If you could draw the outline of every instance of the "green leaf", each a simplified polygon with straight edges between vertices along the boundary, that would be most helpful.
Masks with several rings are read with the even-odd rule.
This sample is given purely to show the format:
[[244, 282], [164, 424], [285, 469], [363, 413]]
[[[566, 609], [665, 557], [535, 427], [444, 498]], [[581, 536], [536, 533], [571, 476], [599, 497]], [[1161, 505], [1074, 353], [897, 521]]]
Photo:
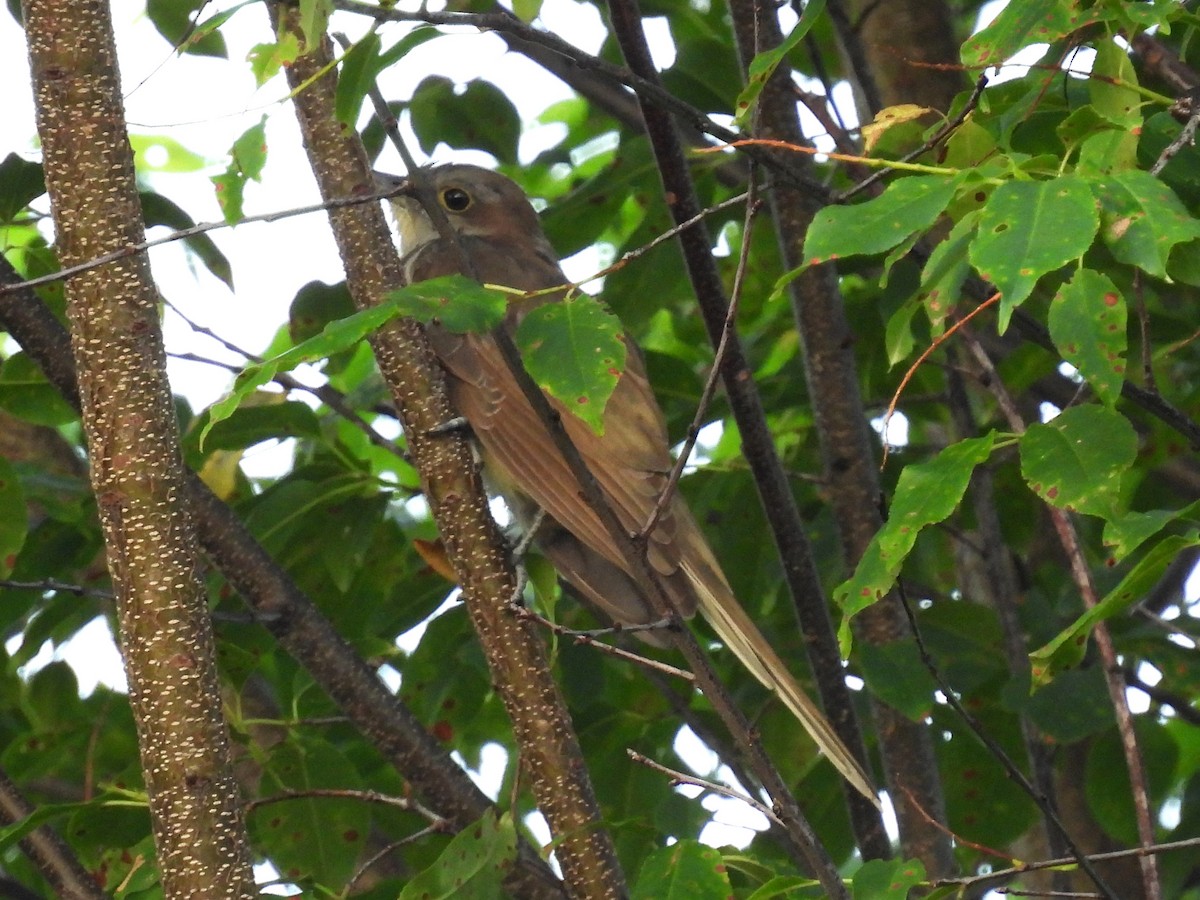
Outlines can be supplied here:
[[434, 322], [453, 332], [482, 332], [497, 327], [503, 318], [507, 303], [506, 295], [486, 288], [459, 274], [425, 281], [390, 293], [383, 303], [329, 323], [315, 336], [262, 363], [248, 366], [235, 377], [234, 385], [229, 394], [210, 408], [210, 419], [201, 432], [200, 443], [202, 447], [214, 426], [231, 415], [249, 394], [273, 379], [277, 373], [290, 371], [299, 365], [327, 358], [350, 348], [392, 319], [401, 316], [409, 316], [427, 324]]
[[824, 9], [826, 0], [810, 0], [805, 5], [801, 17], [790, 33], [774, 48], [755, 55], [748, 68], [747, 83], [736, 100], [734, 126], [740, 129], [746, 126], [763, 88], [781, 62], [805, 37]]
[[1098, 42], [1091, 76], [1087, 83], [1093, 107], [1108, 120], [1123, 128], [1130, 129], [1140, 126], [1143, 119], [1141, 111], [1142, 98], [1137, 90], [1138, 82], [1137, 75], [1127, 52], [1110, 39]]
[[998, 328], [1004, 332], [1013, 309], [1028, 297], [1039, 278], [1081, 257], [1091, 245], [1099, 224], [1095, 201], [1086, 182], [1076, 176], [1063, 176], [1045, 182], [1009, 181], [996, 188], [984, 207], [976, 238], [970, 248], [971, 262], [985, 279], [991, 282], [1002, 294]]
[[934, 248], [922, 272], [920, 291], [916, 298], [925, 305], [933, 334], [940, 335], [944, 329], [945, 318], [958, 299], [962, 288], [970, 269], [968, 254], [970, 242], [981, 214], [978, 210], [969, 213], [956, 223], [949, 235]]
[[[146, 135], [132, 134], [128, 137], [135, 154], [135, 167], [138, 172], [157, 172], [184, 173], [200, 171], [210, 165], [210, 161], [167, 135]], [[153, 158], [165, 154], [165, 162], [154, 162]]]
[[925, 880], [926, 874], [922, 863], [918, 860], [897, 860], [868, 860], [855, 872], [852, 882], [853, 896], [857, 898], [871, 898], [871, 900], [906, 900], [911, 889], [918, 886]]
[[1091, 187], [1101, 206], [1101, 237], [1117, 260], [1141, 268], [1150, 274], [1160, 278], [1166, 277], [1166, 266], [1172, 250], [1178, 244], [1200, 237], [1200, 223], [1191, 216], [1170, 187], [1149, 173], [1141, 170], [1125, 170], [1091, 181]]
[[989, 458], [994, 442], [994, 431], [984, 436], [961, 441], [948, 447], [927, 462], [907, 466], [901, 473], [886, 522], [867, 547], [852, 577], [835, 589], [834, 596], [844, 612], [839, 636], [844, 654], [850, 648], [849, 618], [879, 599], [891, 588], [921, 529], [946, 519], [959, 504], [976, 466]]
[[478, 821], [457, 834], [434, 864], [409, 881], [400, 894], [400, 900], [489, 900], [503, 896], [502, 881], [516, 857], [516, 831], [511, 816], [507, 813], [497, 818], [495, 811], [489, 808]]
[[559, 301], [543, 304], [528, 313], [517, 328], [516, 340], [527, 370], [536, 382], [597, 433], [603, 433], [605, 407], [625, 367], [627, 350], [620, 321], [599, 301], [587, 295], [577, 294]]
[[78, 419], [78, 412], [64, 400], [60, 392], [46, 380], [41, 368], [24, 352], [16, 352], [3, 361], [3, 367], [0, 371], [0, 407], [15, 417], [34, 424], [50, 426], [58, 426]]
[[205, 432], [205, 449], [209, 451], [248, 448], [261, 441], [291, 437], [319, 437], [320, 425], [316, 415], [307, 404], [296, 401], [280, 401], [282, 394], [269, 394], [273, 402], [244, 406]]
[[0, 164], [0, 226], [10, 222], [34, 200], [46, 193], [46, 189], [43, 170], [40, 164], [27, 161], [14, 153], [10, 153]]
[[335, 100], [335, 109], [338, 120], [348, 127], [353, 127], [357, 121], [362, 102], [381, 73], [416, 47], [440, 35], [439, 30], [420, 25], [386, 51], [381, 51], [381, 41], [377, 33], [371, 32], [352, 46], [342, 58]]
[[305, 51], [317, 47], [324, 38], [328, 27], [329, 18], [332, 11], [332, 0], [299, 0], [299, 23], [302, 34]]
[[888, 320], [885, 327], [885, 343], [889, 365], [893, 366], [907, 358], [912, 351], [915, 344], [915, 340], [912, 331], [912, 321], [917, 311], [922, 307], [910, 302], [902, 305]]
[[858, 648], [858, 656], [864, 678], [872, 692], [876, 696], [916, 722], [921, 722], [927, 717], [934, 703], [934, 692], [937, 686], [921, 659], [918, 649], [912, 642], [896, 641], [883, 645], [864, 643]]
[[1050, 641], [1030, 654], [1033, 677], [1032, 686], [1034, 690], [1052, 680], [1056, 674], [1082, 660], [1088, 636], [1095, 625], [1122, 613], [1144, 597], [1147, 592], [1158, 582], [1167, 566], [1176, 559], [1181, 552], [1200, 544], [1200, 534], [1194, 531], [1186, 535], [1171, 535], [1155, 545], [1097, 605], [1082, 615]]
[[16, 473], [12, 466], [4, 457], [0, 457], [0, 576], [7, 576], [12, 570], [17, 555], [24, 543], [27, 532], [27, 524], [28, 518], [24, 494]]
[[514, 0], [513, 7], [514, 14], [523, 22], [527, 24], [531, 23], [540, 13], [543, 0]]
[[505, 93], [490, 82], [479, 79], [471, 80], [460, 92], [452, 81], [442, 76], [429, 76], [417, 86], [410, 104], [412, 126], [425, 153], [431, 154], [440, 141], [458, 149], [479, 149], [490, 153], [503, 163], [514, 165], [518, 163], [517, 150], [521, 130], [520, 117], [515, 106]]
[[[150, 192], [140, 192], [140, 198], [146, 227], [162, 225], [177, 231], [185, 230], [195, 225], [194, 220], [179, 206], [161, 194]], [[208, 234], [197, 234], [183, 239], [182, 243], [189, 255], [199, 259], [210, 272], [230, 288], [234, 288], [231, 264]]]
[[962, 47], [961, 58], [968, 69], [999, 65], [1024, 47], [1034, 44], [1052, 42], [1099, 18], [1095, 11], [1081, 11], [1081, 0], [1012, 0], [987, 28], [971, 37]]
[[1051, 505], [1108, 519], [1121, 513], [1120, 494], [1123, 476], [1137, 455], [1137, 437], [1131, 424], [1123, 415], [1096, 404], [1088, 404], [1067, 409], [1047, 423], [1031, 425], [1020, 440], [1021, 467], [1023, 477], [1036, 494]]
[[257, 86], [261, 87], [276, 75], [285, 65], [289, 65], [297, 59], [300, 53], [299, 40], [297, 36], [289, 31], [278, 36], [278, 41], [274, 43], [266, 43], [255, 45], [247, 54]]
[[1103, 537], [1103, 543], [1113, 548], [1112, 563], [1119, 562], [1139, 547], [1144, 542], [1160, 532], [1170, 523], [1181, 518], [1194, 518], [1200, 506], [1199, 501], [1177, 511], [1159, 509], [1146, 512], [1128, 512], [1105, 522]]
[[1092, 387], [1101, 401], [1111, 409], [1120, 397], [1126, 369], [1126, 304], [1123, 295], [1107, 276], [1090, 269], [1081, 269], [1057, 293], [1049, 309], [1048, 322], [1051, 337], [1064, 359], [1076, 368]]
[[484, 333], [500, 326], [507, 310], [508, 295], [500, 291], [489, 289], [462, 275], [450, 275], [428, 280], [388, 293], [386, 303], [400, 312], [425, 324], [434, 323], [453, 333]]
[[357, 121], [362, 102], [374, 84], [378, 71], [375, 64], [378, 60], [381, 40], [377, 32], [372, 30], [352, 45], [341, 58], [335, 97], [335, 115], [339, 122], [350, 128], [354, 127]]
[[939, 176], [911, 176], [895, 180], [883, 194], [864, 203], [848, 206], [831, 206], [820, 210], [813, 220], [805, 239], [804, 256], [810, 265], [838, 258], [882, 253], [896, 246], [910, 236], [927, 230], [938, 218], [953, 198], [959, 179]]
[[727, 900], [733, 893], [721, 854], [715, 849], [693, 840], [681, 840], [672, 845], [655, 851], [647, 858], [640, 871], [632, 893], [633, 900]]
[[164, 38], [181, 52], [223, 58], [227, 58], [227, 48], [223, 37], [219, 31], [198, 28], [193, 25], [193, 14], [207, 5], [205, 0], [146, 0], [146, 15]]
[[237, 138], [231, 148], [231, 160], [226, 172], [212, 178], [218, 203], [227, 222], [231, 224], [238, 222], [243, 216], [243, 201], [245, 184], [249, 180], [259, 180], [265, 163], [267, 147], [265, 133], [266, 116]]
[[1073, 744], [1112, 726], [1113, 710], [1101, 668], [1092, 667], [1080, 670], [1062, 672], [1054, 681], [1041, 688], [1028, 699], [1022, 711], [1029, 716], [1045, 735], [1063, 744]]
[[344, 883], [351, 875], [370, 831], [371, 814], [363, 799], [317, 796], [312, 793], [323, 789], [354, 790], [361, 782], [354, 765], [340, 749], [319, 737], [297, 736], [274, 747], [263, 768], [262, 791], [264, 796], [293, 792], [300, 795], [268, 804], [255, 811], [250, 823], [264, 850], [278, 867], [291, 878], [311, 877], [326, 884]]

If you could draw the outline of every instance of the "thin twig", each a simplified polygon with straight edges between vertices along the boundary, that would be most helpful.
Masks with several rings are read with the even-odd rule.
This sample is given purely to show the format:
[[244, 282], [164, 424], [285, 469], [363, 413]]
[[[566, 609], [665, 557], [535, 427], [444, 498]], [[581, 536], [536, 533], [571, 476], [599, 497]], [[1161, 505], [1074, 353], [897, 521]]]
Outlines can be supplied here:
[[[969, 98], [964, 106], [955, 117], [949, 120], [919, 147], [901, 157], [900, 162], [906, 163], [916, 159], [933, 148], [946, 139], [965, 122], [967, 118], [976, 108], [988, 82], [986, 73], [980, 75]], [[881, 169], [835, 197], [835, 202], [844, 202], [856, 194], [866, 190], [888, 174], [888, 170]]]
[[1073, 838], [1047, 798], [1034, 786], [1001, 746], [987, 732], [981, 724], [959, 699], [931, 656], [925, 643], [915, 615], [903, 589], [896, 591], [909, 623], [919, 655], [926, 669], [934, 679], [949, 706], [955, 711], [975, 736], [1001, 765], [1013, 781], [1032, 799], [1044, 816], [1059, 832], [1077, 861], [1108, 900], [1118, 900], [1117, 895], [1109, 888]]
[[46, 592], [51, 591], [72, 594], [76, 596], [100, 599], [112, 601], [115, 595], [110, 591], [102, 589], [85, 587], [80, 585], [61, 582], [54, 579], [45, 579], [37, 581], [17, 581], [5, 579], [0, 579], [0, 588], [6, 589], [39, 591]]
[[258, 798], [246, 802], [244, 808], [247, 814], [269, 805], [294, 800], [315, 798], [353, 800], [368, 803], [384, 805], [405, 811], [414, 812], [436, 825], [444, 822], [443, 818], [412, 798], [389, 795], [370, 790], [340, 789], [314, 789], [301, 790], [286, 790], [270, 796]]
[[1158, 176], [1174, 156], [1186, 145], [1193, 145], [1197, 128], [1200, 127], [1200, 108], [1197, 108], [1190, 116], [1179, 134], [1162, 152], [1150, 170], [1150, 174]]
[[701, 425], [710, 405], [720, 379], [722, 365], [730, 337], [734, 327], [742, 293], [754, 223], [760, 203], [756, 198], [757, 186], [753, 172], [747, 199], [742, 241], [737, 268], [724, 328], [704, 387], [698, 402], [696, 411], [687, 432], [687, 437], [663, 489], [647, 521], [640, 531], [641, 539], [646, 539], [651, 535], [674, 494], [675, 490], [697, 441]]
[[882, 442], [883, 448], [880, 469], [882, 470], [887, 461], [890, 445], [886, 438], [888, 425], [896, 409], [900, 397], [917, 370], [931, 354], [957, 331], [962, 328], [975, 316], [988, 307], [999, 301], [1001, 294], [997, 292], [955, 322], [934, 340], [930, 344], [912, 364], [906, 372], [889, 402], [880, 431], [886, 437]]
[[627, 749], [628, 756], [635, 762], [664, 774], [671, 778], [673, 784], [690, 784], [719, 795], [743, 802], [771, 821], [782, 827], [786, 827], [778, 815], [770, 806], [747, 795], [721, 784], [674, 770], [631, 749]]
[[519, 618], [534, 622], [560, 637], [572, 638], [577, 644], [593, 647], [602, 652], [652, 670], [692, 683], [696, 680], [693, 673], [603, 642], [597, 639], [603, 636], [635, 633], [643, 631], [662, 631], [670, 625], [662, 620], [642, 625], [623, 625], [610, 628], [587, 630], [573, 630], [554, 622], [519, 604], [513, 604], [512, 613]]
[[64, 280], [107, 264], [143, 253], [152, 248], [218, 230], [251, 223], [269, 223], [293, 217], [353, 206], [385, 199], [395, 194], [394, 188], [389, 190], [353, 198], [338, 198], [314, 204], [245, 217], [233, 223], [223, 221], [199, 223], [154, 239], [149, 239], [68, 267], [38, 277], [17, 282], [0, 284], [0, 296], [21, 290]]
[[358, 881], [375, 865], [387, 856], [402, 847], [416, 842], [426, 837], [444, 832], [444, 825], [438, 824], [432, 824], [423, 828], [404, 838], [391, 842], [362, 862], [347, 883], [345, 890], [346, 895], [352, 896], [356, 893], [355, 888]]
[[[1100, 655], [1106, 683], [1115, 714], [1129, 778], [1141, 846], [1150, 846], [1154, 840], [1154, 828], [1144, 761], [1136, 734], [1120, 664], [1106, 621], [1097, 621], [1091, 632]], [[1068, 559], [1071, 573], [1086, 609], [1093, 611], [1100, 601], [1074, 525], [1067, 511], [1055, 506], [1048, 506], [1049, 512], [1063, 549]], [[1149, 855], [1139, 858], [1146, 900], [1160, 900], [1161, 888], [1155, 856]]]
[[[1078, 858], [1063, 857], [1025, 863], [1006, 869], [993, 871], [986, 874], [938, 879], [931, 886], [936, 887], [946, 887], [957, 886], [964, 888], [981, 888], [994, 882], [1003, 881], [1033, 871], [1070, 866], [1078, 862]], [[1162, 843], [1149, 846], [1089, 854], [1085, 857], [1091, 862], [1104, 862], [1148, 855], [1156, 855], [1179, 850], [1192, 849], [1200, 847], [1200, 837]]]

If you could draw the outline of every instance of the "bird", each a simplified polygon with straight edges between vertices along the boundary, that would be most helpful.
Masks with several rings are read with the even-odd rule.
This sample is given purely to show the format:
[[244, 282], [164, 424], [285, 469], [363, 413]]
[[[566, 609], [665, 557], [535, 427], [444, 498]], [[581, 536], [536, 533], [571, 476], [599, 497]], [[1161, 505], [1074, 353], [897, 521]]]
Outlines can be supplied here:
[[[450, 403], [466, 422], [479, 451], [487, 488], [503, 497], [521, 527], [535, 527], [534, 544], [572, 588], [620, 625], [645, 625], [660, 618], [638, 584], [633, 562], [619, 548], [598, 513], [589, 504], [548, 429], [517, 383], [492, 333], [453, 333], [433, 322], [425, 330], [445, 373]], [[540, 304], [561, 300], [569, 282], [528, 198], [518, 183], [498, 172], [474, 165], [444, 164], [425, 168], [424, 179], [455, 235], [444, 239], [420, 200], [416, 179], [379, 175], [380, 184], [386, 184], [399, 238], [404, 273], [409, 285], [455, 273], [524, 293], [509, 302], [502, 328], [512, 334], [526, 313]], [[648, 562], [675, 611], [686, 619], [699, 611], [724, 644], [765, 687], [776, 693], [846, 780], [878, 806], [870, 777], [799, 685], [735, 597], [707, 541], [684, 500], [676, 490], [645, 541]], [[666, 488], [673, 466], [664, 416], [651, 389], [641, 352], [626, 332], [627, 361], [603, 412], [603, 430], [599, 433], [547, 393], [547, 399], [622, 526], [630, 533], [641, 532]], [[638, 634], [651, 643], [662, 644], [651, 631]]]

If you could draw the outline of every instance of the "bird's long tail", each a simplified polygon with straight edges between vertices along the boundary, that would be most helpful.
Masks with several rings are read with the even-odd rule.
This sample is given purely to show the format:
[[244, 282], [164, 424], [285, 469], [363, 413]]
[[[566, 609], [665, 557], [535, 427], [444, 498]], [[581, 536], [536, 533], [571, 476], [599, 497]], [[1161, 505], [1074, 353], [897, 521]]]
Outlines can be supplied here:
[[688, 571], [698, 597], [699, 611], [714, 629], [721, 640], [763, 685], [777, 694], [845, 779], [878, 807], [879, 801], [869, 777], [858, 761], [837, 735], [829, 721], [801, 689], [784, 664], [728, 589], [721, 596], [711, 589], [711, 580], [701, 573]]

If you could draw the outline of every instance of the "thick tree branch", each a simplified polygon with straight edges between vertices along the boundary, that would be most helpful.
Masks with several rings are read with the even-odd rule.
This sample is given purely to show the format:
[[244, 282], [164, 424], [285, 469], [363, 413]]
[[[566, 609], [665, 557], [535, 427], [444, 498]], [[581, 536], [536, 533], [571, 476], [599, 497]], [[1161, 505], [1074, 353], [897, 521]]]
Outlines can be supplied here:
[[[852, 569], [882, 521], [879, 509], [880, 490], [863, 402], [859, 392], [853, 346], [834, 272], [827, 266], [812, 269], [792, 283], [793, 314], [802, 341], [808, 392], [813, 404], [827, 488], [833, 504], [847, 570]], [[943, 804], [932, 743], [926, 729], [880, 701], [872, 701], [886, 777], [900, 824], [901, 838], [906, 854], [922, 858], [930, 874], [947, 875], [955, 869], [948, 838], [929, 824], [929, 817], [942, 820]], [[801, 265], [804, 235], [820, 204], [812, 195], [781, 182], [770, 197], [784, 263], [790, 268]], [[780, 66], [761, 93], [756, 136], [800, 145], [803, 141], [787, 66]], [[760, 52], [777, 46], [782, 39], [776, 13], [747, 0], [735, 0], [731, 6], [738, 45], [744, 64]], [[859, 638], [878, 645], [908, 638], [908, 631], [894, 598], [888, 598], [860, 614], [855, 620]], [[836, 658], [836, 646], [822, 592], [794, 591], [808, 638]], [[874, 822], [852, 806], [860, 840], [874, 834]], [[825, 666], [826, 682], [822, 691], [838, 691], [837, 681]], [[846, 708], [846, 728], [859, 731]]]
[[[435, 359], [420, 327], [409, 319], [390, 323], [374, 335], [371, 342], [381, 373], [391, 389], [425, 493], [456, 572], [470, 614], [510, 720], [540, 808], [557, 840], [556, 851], [571, 891], [581, 897], [623, 897], [624, 881], [607, 831], [600, 826], [600, 813], [564, 702], [550, 674], [543, 645], [534, 627], [513, 616], [507, 607], [517, 584], [502, 536], [494, 523], [465, 436], [438, 430], [453, 417]], [[310, 48], [286, 70], [305, 143], [323, 198], [370, 195], [374, 182], [362, 143], [339, 122], [334, 111], [335, 76], [328, 68], [331, 56], [327, 45]], [[361, 309], [380, 303], [387, 292], [403, 285], [402, 271], [381, 206], [374, 204], [330, 211], [330, 218], [354, 301]], [[279, 24], [299, 35], [294, 10], [273, 4], [273, 14]]]
[[[228, 733], [222, 713], [213, 639], [191, 510], [187, 510], [178, 432], [157, 311], [158, 296], [144, 255], [86, 272], [66, 282], [66, 293], [92, 477], [117, 602], [121, 644], [154, 829], [159, 874], [166, 894], [173, 897], [248, 898], [256, 895], [239, 795], [230, 764]], [[108, 3], [97, 0], [29, 0], [23, 6], [46, 179], [55, 225], [59, 258], [68, 266], [145, 239], [124, 112]]]

